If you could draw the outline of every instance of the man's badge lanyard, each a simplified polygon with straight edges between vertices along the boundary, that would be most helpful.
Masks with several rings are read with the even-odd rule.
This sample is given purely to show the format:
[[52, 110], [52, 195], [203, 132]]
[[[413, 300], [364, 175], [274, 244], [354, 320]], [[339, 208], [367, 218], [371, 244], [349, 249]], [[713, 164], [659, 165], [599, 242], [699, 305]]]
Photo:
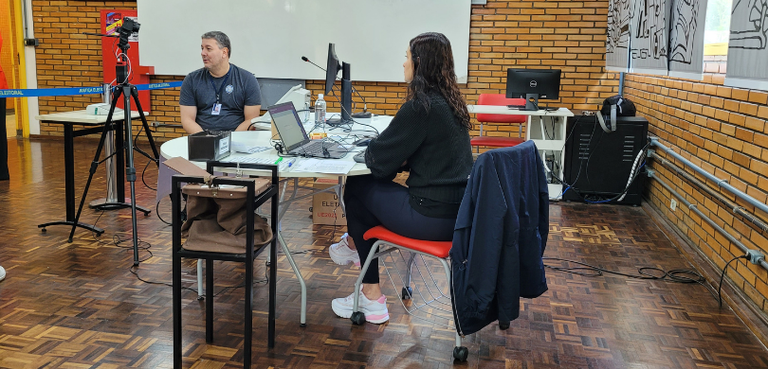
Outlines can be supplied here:
[[232, 66], [229, 70], [225, 76], [223, 81], [217, 91], [213, 78], [210, 72], [208, 75], [212, 86], [214, 91], [216, 91], [216, 100], [213, 106], [211, 113], [213, 115], [219, 115], [221, 111], [222, 104], [220, 103], [221, 99], [220, 100], [221, 93], [228, 80], [234, 66]]

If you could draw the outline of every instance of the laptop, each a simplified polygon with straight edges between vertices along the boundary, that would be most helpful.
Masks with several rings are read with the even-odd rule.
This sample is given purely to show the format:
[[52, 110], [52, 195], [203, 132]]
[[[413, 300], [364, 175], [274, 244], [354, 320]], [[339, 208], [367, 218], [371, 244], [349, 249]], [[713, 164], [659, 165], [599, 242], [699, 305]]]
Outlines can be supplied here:
[[274, 105], [268, 108], [271, 117], [280, 138], [287, 153], [293, 155], [306, 157], [329, 158], [337, 159], [344, 157], [349, 150], [335, 142], [326, 140], [310, 140], [303, 126], [293, 103], [289, 101], [285, 103]]

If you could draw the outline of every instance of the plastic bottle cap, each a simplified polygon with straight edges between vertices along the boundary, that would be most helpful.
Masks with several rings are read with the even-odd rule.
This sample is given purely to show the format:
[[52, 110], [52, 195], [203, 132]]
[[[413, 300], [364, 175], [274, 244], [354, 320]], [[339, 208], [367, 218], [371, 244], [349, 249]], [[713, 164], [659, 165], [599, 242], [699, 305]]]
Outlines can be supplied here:
[[323, 99], [324, 94], [323, 96], [323, 94], [318, 94], [318, 99], [321, 99], [319, 100]]

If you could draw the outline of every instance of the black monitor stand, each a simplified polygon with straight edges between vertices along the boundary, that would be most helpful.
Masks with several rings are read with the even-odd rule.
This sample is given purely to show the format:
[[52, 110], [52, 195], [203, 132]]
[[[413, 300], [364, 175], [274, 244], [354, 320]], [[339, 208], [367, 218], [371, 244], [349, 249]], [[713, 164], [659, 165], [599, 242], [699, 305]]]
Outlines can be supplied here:
[[335, 118], [329, 119], [325, 122], [330, 125], [344, 125], [353, 123], [350, 113], [352, 108], [352, 88], [351, 79], [350, 64], [342, 61], [341, 99], [341, 114], [340, 118]]
[[538, 101], [539, 95], [537, 94], [526, 94], [526, 99], [525, 108], [521, 110], [528, 111], [537, 111], [539, 110]]

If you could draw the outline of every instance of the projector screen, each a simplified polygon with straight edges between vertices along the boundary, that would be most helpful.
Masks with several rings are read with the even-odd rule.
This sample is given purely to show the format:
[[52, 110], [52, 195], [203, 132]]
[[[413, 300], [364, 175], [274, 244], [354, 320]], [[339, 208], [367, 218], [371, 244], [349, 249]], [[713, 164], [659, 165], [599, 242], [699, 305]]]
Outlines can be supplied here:
[[402, 66], [409, 40], [420, 33], [432, 31], [446, 34], [452, 45], [457, 76], [462, 83], [467, 81], [471, 0], [325, 0], [319, 1], [297, 0], [222, 0], [215, 2], [207, 0], [138, 0], [139, 44], [141, 65], [154, 66], [157, 75], [184, 75], [203, 66], [200, 54], [200, 36], [207, 31], [218, 30], [228, 34], [232, 44], [231, 62], [253, 73], [258, 77], [321, 80], [325, 78], [324, 72], [300, 59], [303, 55], [325, 68], [329, 43], [335, 43], [337, 56], [343, 61], [351, 64], [352, 81], [378, 81], [403, 82]]

